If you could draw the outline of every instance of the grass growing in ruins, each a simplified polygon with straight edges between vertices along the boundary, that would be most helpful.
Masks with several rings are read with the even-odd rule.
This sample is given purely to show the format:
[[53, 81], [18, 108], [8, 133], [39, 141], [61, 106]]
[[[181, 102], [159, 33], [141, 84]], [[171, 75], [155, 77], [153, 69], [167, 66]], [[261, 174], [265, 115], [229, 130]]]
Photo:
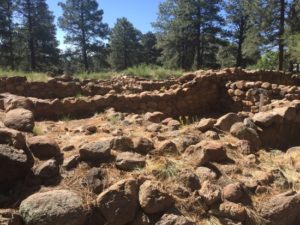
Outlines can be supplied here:
[[33, 131], [32, 131], [35, 136], [39, 136], [44, 134], [44, 132], [42, 128], [42, 127], [35, 125], [33, 129]]
[[141, 65], [129, 68], [126, 70], [122, 72], [125, 74], [140, 77], [148, 78], [151, 79], [155, 79], [159, 80], [160, 79], [164, 79], [172, 77], [178, 77], [182, 75], [184, 71], [180, 70], [172, 70], [157, 66], [151, 65], [147, 65], [143, 64]]
[[[83, 72], [74, 73], [74, 77], [81, 80], [90, 79], [109, 79], [113, 77], [125, 75], [132, 76], [140, 77], [157, 80], [161, 79], [165, 79], [173, 77], [178, 77], [183, 74], [183, 70], [172, 70], [164, 68], [159, 66], [149, 65], [143, 65], [145, 64], [129, 68], [123, 71], [115, 71], [109, 70], [101, 72], [89, 72], [91, 73]], [[39, 72], [25, 72], [19, 71], [5, 70], [0, 68], [0, 77], [26, 76], [29, 81], [47, 81], [48, 78], [47, 73]]]
[[16, 76], [25, 77], [30, 81], [45, 81], [49, 78], [48, 77], [46, 73], [36, 72], [26, 72], [20, 71], [4, 70], [0, 68], [0, 78], [3, 77], [12, 77]]

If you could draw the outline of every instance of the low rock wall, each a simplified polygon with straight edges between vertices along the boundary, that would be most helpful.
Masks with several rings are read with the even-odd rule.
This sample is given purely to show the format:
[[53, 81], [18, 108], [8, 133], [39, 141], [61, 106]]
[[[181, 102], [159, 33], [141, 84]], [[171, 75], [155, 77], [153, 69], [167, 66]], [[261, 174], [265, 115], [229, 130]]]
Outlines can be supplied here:
[[[194, 73], [188, 73], [176, 80], [156, 81], [150, 81], [136, 78], [120, 77], [118, 80], [114, 79], [106, 81], [93, 81], [86, 80], [81, 82], [77, 80], [66, 82], [66, 80], [53, 79], [47, 82], [29, 82], [23, 78], [4, 78], [0, 79], [1, 92], [8, 92], [25, 96], [36, 97], [32, 99], [35, 106], [35, 115], [36, 119], [57, 119], [66, 116], [76, 118], [89, 116], [106, 109], [112, 107], [121, 112], [128, 112], [141, 113], [159, 111], [173, 117], [212, 114], [219, 114], [224, 112], [245, 110], [257, 108], [257, 100], [254, 95], [249, 94], [254, 87], [264, 88], [272, 93], [271, 98], [284, 97], [292, 97], [295, 99], [299, 99], [299, 84], [300, 80], [292, 75], [275, 72], [244, 71], [237, 69], [229, 69], [216, 72], [212, 71], [198, 71]], [[254, 97], [253, 102], [247, 98]]]

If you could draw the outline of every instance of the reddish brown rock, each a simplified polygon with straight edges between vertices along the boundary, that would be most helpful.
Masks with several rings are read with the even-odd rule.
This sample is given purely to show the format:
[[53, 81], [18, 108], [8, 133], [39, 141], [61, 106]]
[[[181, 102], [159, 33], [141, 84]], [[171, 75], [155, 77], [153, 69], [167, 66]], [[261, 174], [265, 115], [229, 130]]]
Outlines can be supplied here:
[[139, 195], [139, 199], [140, 205], [144, 212], [148, 214], [153, 214], [164, 211], [165, 210], [172, 206], [174, 202], [173, 198], [167, 193], [160, 188], [158, 183], [148, 180], [143, 183], [140, 187]]
[[21, 131], [27, 132], [31, 132], [33, 130], [34, 124], [34, 116], [32, 112], [28, 110], [20, 108], [16, 109], [13, 109], [6, 113], [5, 117], [3, 122], [6, 127]]
[[231, 202], [224, 202], [219, 206], [219, 210], [221, 214], [225, 217], [238, 221], [243, 222], [247, 219], [247, 212], [245, 208], [245, 207], [240, 204], [238, 204]]
[[201, 119], [199, 123], [196, 125], [196, 129], [197, 129], [202, 132], [205, 132], [212, 129], [214, 126], [216, 122], [216, 120], [214, 119], [208, 118], [204, 118], [206, 119]]
[[199, 189], [199, 194], [203, 199], [206, 204], [210, 206], [213, 205], [218, 202], [221, 201], [221, 190], [220, 186], [217, 185], [212, 183], [209, 181], [204, 181], [200, 190]]
[[294, 191], [288, 191], [288, 192], [277, 195], [272, 197], [269, 201], [263, 202], [262, 201], [261, 216], [263, 217], [271, 222], [270, 224], [275, 225], [294, 225], [299, 223], [300, 221], [299, 213], [300, 211], [300, 194]]
[[137, 182], [133, 179], [129, 179], [127, 180], [123, 180], [117, 183], [110, 187], [105, 191], [100, 194], [97, 198], [97, 207], [105, 218], [108, 224], [113, 225], [124, 225], [134, 220], [138, 207], [138, 189]]
[[243, 195], [244, 194], [242, 185], [239, 183], [233, 183], [228, 185], [223, 188], [223, 199], [233, 202], [239, 202]]

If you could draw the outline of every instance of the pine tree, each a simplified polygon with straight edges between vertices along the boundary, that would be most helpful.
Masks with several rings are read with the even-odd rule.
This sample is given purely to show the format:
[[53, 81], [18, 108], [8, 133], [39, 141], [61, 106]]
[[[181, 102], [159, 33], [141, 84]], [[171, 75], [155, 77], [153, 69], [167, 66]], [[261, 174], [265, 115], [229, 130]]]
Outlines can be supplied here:
[[50, 70], [54, 67], [58, 65], [59, 61], [59, 55], [58, 42], [56, 38], [56, 27], [54, 23], [54, 18], [53, 14], [49, 10], [47, 3], [43, 0], [36, 0], [35, 7], [35, 18], [38, 23], [34, 30], [34, 36], [36, 41], [35, 46], [36, 44], [36, 54], [37, 66], [39, 70]]
[[101, 41], [106, 38], [109, 32], [108, 25], [102, 22], [103, 14], [103, 10], [98, 10], [98, 4], [96, 0], [67, 0], [66, 3], [59, 3], [63, 10], [63, 15], [59, 19], [59, 26], [68, 33], [65, 38], [65, 42], [71, 44], [77, 48], [79, 48], [81, 52], [82, 62], [86, 71], [89, 71], [89, 54], [92, 53], [93, 48], [96, 43], [103, 44]]
[[165, 65], [171, 67], [175, 66], [184, 69], [190, 69], [193, 65], [195, 68], [216, 67], [216, 56], [219, 48], [220, 40], [218, 36], [222, 30], [221, 26], [223, 19], [219, 14], [221, 1], [217, 0], [208, 1], [202, 0], [168, 0], [160, 4], [157, 21], [154, 25], [158, 34], [158, 45], [162, 50], [162, 60]]
[[236, 61], [235, 66], [238, 67], [242, 66], [245, 67], [245, 64], [243, 52], [245, 43], [247, 36], [248, 33], [251, 27], [250, 14], [250, 7], [251, 1], [247, 0], [229, 0], [225, 2], [225, 5], [226, 19], [228, 23], [228, 28], [231, 30], [228, 32], [230, 35], [230, 40], [236, 48], [236, 52], [235, 55]]
[[58, 54], [58, 43], [55, 36], [56, 30], [54, 23], [54, 17], [50, 11], [49, 11], [47, 3], [43, 0], [18, 0], [18, 11], [21, 16], [22, 23], [18, 30], [19, 34], [23, 36], [24, 40], [27, 44], [27, 48], [25, 49], [28, 53], [29, 70], [33, 71], [38, 70], [46, 71], [52, 66], [57, 66]]
[[143, 35], [142, 34], [141, 41], [142, 49], [143, 63], [148, 64], [156, 64], [158, 63], [158, 59], [160, 55], [160, 50], [156, 47], [157, 43], [157, 40], [155, 34], [151, 32], [149, 32]]
[[132, 66], [136, 65], [140, 62], [141, 54], [141, 46], [140, 42], [141, 36], [141, 32], [134, 28], [134, 26], [125, 18], [119, 18], [117, 22], [112, 30], [110, 41], [110, 61], [111, 65], [114, 69], [121, 70], [125, 69]]
[[275, 49], [273, 47], [278, 47], [278, 69], [283, 71], [284, 63], [284, 59], [285, 41], [284, 37], [285, 33], [287, 2], [284, 0], [259, 0], [257, 4], [256, 10], [259, 12], [258, 15], [261, 19], [260, 20], [261, 25], [260, 30], [261, 35], [264, 39], [264, 47], [269, 50]]
[[15, 58], [14, 53], [14, 45], [13, 41], [14, 29], [14, 25], [15, 27], [13, 20], [14, 7], [13, 2], [12, 0], [0, 0], [0, 64], [5, 67], [10, 67], [8, 68], [13, 69], [15, 68], [14, 59]]
[[296, 70], [298, 71], [300, 70], [299, 66], [300, 62], [300, 0], [292, 0], [289, 6], [287, 22], [288, 25], [287, 28], [286, 40], [287, 39], [288, 54], [290, 62], [290, 70], [293, 70], [293, 63], [297, 64], [298, 63]]

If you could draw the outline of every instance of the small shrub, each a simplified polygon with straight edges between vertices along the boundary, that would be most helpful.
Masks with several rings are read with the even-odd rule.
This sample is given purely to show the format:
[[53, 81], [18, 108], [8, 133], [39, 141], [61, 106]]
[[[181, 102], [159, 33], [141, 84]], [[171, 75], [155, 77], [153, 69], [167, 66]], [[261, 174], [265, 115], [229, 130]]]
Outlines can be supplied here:
[[157, 178], [163, 180], [167, 180], [176, 178], [181, 170], [180, 169], [181, 165], [180, 167], [179, 163], [173, 160], [165, 159], [163, 162], [157, 165], [157, 168], [153, 169], [155, 170], [153, 171]]

